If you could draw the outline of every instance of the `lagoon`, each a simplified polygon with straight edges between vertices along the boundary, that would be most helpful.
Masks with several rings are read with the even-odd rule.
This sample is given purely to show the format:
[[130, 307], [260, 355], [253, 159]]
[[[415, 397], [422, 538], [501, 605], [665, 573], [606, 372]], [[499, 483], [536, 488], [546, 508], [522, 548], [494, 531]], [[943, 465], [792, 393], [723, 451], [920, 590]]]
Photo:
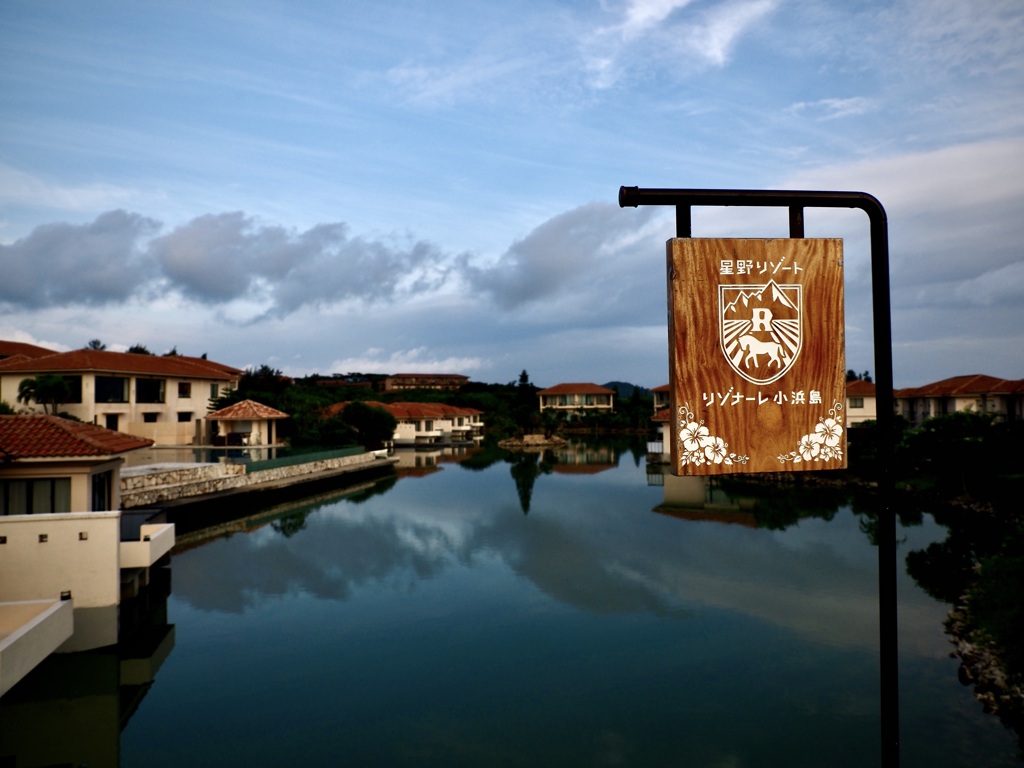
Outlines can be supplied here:
[[[439, 456], [407, 454], [395, 477], [361, 489], [326, 494], [274, 510], [239, 509], [250, 522], [211, 537], [179, 512], [180, 545], [173, 558], [166, 618], [174, 627], [174, 647], [130, 711], [105, 759], [122, 766], [324, 765], [449, 766], [868, 766], [880, 762], [876, 555], [861, 503], [827, 491], [780, 523], [781, 490], [769, 489], [761, 500], [714, 491], [706, 508], [671, 504], [671, 482], [647, 470], [639, 447], [578, 444], [560, 456], [516, 458], [502, 452]], [[942, 626], [948, 606], [927, 595], [902, 569], [899, 581], [902, 766], [1020, 765], [1015, 739], [957, 680], [957, 664]], [[945, 530], [926, 513], [917, 524], [900, 528], [899, 557], [945, 538]], [[34, 703], [33, 715], [60, 733], [62, 698]], [[757, 518], [758, 506], [776, 511]]]

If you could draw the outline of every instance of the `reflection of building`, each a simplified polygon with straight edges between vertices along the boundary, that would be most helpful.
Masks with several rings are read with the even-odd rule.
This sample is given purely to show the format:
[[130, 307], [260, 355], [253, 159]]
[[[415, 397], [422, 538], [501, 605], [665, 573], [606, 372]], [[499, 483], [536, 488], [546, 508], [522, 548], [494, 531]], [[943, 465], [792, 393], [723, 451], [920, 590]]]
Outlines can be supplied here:
[[394, 453], [396, 473], [401, 477], [409, 477], [426, 476], [442, 469], [442, 465], [446, 463], [456, 463], [464, 461], [479, 450], [478, 445], [454, 445], [438, 446], [413, 450], [396, 450]]
[[[426, 447], [456, 443], [468, 443], [481, 440], [483, 432], [483, 412], [472, 408], [466, 408], [440, 403], [424, 403], [408, 402], [386, 403], [374, 401], [363, 401], [365, 405], [386, 411], [396, 419], [397, 423], [392, 440], [395, 447], [421, 446]], [[348, 402], [334, 404], [323, 411], [324, 418], [340, 415]]]
[[168, 624], [166, 604], [170, 589], [168, 569], [155, 569], [149, 590], [122, 603], [120, 613], [121, 630], [117, 644], [87, 653], [55, 654], [48, 657], [0, 700], [0, 765], [25, 766], [116, 766], [120, 764], [120, 735], [153, 683], [159, 669], [174, 647], [174, 627]]
[[562, 446], [546, 449], [546, 452], [553, 456], [555, 460], [552, 469], [555, 473], [564, 474], [591, 474], [601, 472], [618, 466], [617, 456], [612, 446], [602, 445], [590, 445], [584, 442], [569, 442]]
[[[147, 445], [150, 441], [50, 415], [0, 416], [0, 452], [4, 460], [0, 476], [0, 693], [10, 688], [43, 657], [54, 650], [65, 652], [96, 648], [118, 643], [121, 602], [143, 594], [155, 565], [166, 561], [174, 542], [174, 527], [154, 520], [152, 513], [120, 513], [120, 454]], [[28, 603], [48, 604], [47, 610], [26, 614]], [[61, 617], [73, 609], [70, 623]]]
[[721, 489], [715, 478], [699, 476], [676, 476], [665, 472], [661, 477], [664, 490], [664, 502], [653, 509], [656, 512], [683, 519], [736, 524], [752, 527], [756, 526], [756, 521], [752, 513], [756, 503], [755, 499], [743, 497], [734, 498]]
[[[0, 400], [15, 405], [20, 384], [24, 379], [59, 375], [67, 385], [67, 393], [57, 407], [82, 421], [104, 426], [110, 429], [148, 438], [159, 444], [191, 444], [195, 437], [195, 421], [205, 415], [209, 400], [236, 386], [242, 372], [229, 366], [199, 358], [180, 356], [160, 356], [83, 349], [34, 358], [14, 357], [0, 361]], [[43, 405], [34, 402], [24, 406], [29, 410], [43, 412]]]
[[1024, 419], [1024, 380], [1007, 380], [979, 374], [953, 377], [919, 387], [899, 389], [894, 392], [894, 402], [896, 413], [912, 423], [917, 423], [925, 419], [961, 411], [972, 411], [976, 413], [998, 415], [1013, 420]]
[[595, 412], [612, 413], [614, 408], [614, 390], [591, 383], [563, 383], [538, 392], [540, 411], [553, 410], [576, 416]]

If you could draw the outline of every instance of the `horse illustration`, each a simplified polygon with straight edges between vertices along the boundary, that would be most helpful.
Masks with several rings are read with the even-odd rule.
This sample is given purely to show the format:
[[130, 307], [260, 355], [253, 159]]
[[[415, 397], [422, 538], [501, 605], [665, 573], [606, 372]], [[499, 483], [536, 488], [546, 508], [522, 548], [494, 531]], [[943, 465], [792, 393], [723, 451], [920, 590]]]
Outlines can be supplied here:
[[758, 360], [759, 355], [769, 355], [768, 366], [774, 363], [780, 370], [783, 366], [783, 351], [781, 346], [778, 342], [770, 341], [763, 341], [751, 335], [747, 334], [739, 337], [738, 341], [740, 350], [747, 353], [742, 364], [747, 368], [752, 361], [755, 368], [759, 367]]

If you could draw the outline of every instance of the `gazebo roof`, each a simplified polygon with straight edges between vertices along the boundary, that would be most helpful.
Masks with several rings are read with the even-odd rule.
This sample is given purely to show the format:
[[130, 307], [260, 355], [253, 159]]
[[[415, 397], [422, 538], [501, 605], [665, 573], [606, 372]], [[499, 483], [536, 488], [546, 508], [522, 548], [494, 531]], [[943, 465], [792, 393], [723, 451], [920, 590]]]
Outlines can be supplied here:
[[280, 419], [287, 418], [290, 416], [278, 410], [252, 400], [243, 400], [207, 415], [206, 419], [215, 420], [244, 421]]

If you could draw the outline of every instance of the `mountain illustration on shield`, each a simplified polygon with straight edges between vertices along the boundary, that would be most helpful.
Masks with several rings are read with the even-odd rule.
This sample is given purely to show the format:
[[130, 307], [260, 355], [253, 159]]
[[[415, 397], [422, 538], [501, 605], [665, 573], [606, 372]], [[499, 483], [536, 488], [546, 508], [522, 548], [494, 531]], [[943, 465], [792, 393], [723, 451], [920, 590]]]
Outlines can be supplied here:
[[799, 307], [786, 293], [782, 286], [772, 280], [768, 284], [749, 286], [736, 286], [738, 295], [727, 306], [723, 307], [723, 315], [727, 316], [731, 313], [741, 313], [748, 316], [751, 307], [772, 309], [775, 317], [781, 317], [784, 313], [774, 311], [782, 307], [790, 309], [793, 313], [792, 317], [797, 317], [799, 313]]
[[719, 285], [719, 322], [721, 347], [731, 367], [745, 379], [756, 384], [767, 384], [776, 380], [789, 370], [799, 354], [802, 343], [801, 325], [802, 303], [802, 285], [781, 285], [771, 279], [768, 283], [759, 285]]

